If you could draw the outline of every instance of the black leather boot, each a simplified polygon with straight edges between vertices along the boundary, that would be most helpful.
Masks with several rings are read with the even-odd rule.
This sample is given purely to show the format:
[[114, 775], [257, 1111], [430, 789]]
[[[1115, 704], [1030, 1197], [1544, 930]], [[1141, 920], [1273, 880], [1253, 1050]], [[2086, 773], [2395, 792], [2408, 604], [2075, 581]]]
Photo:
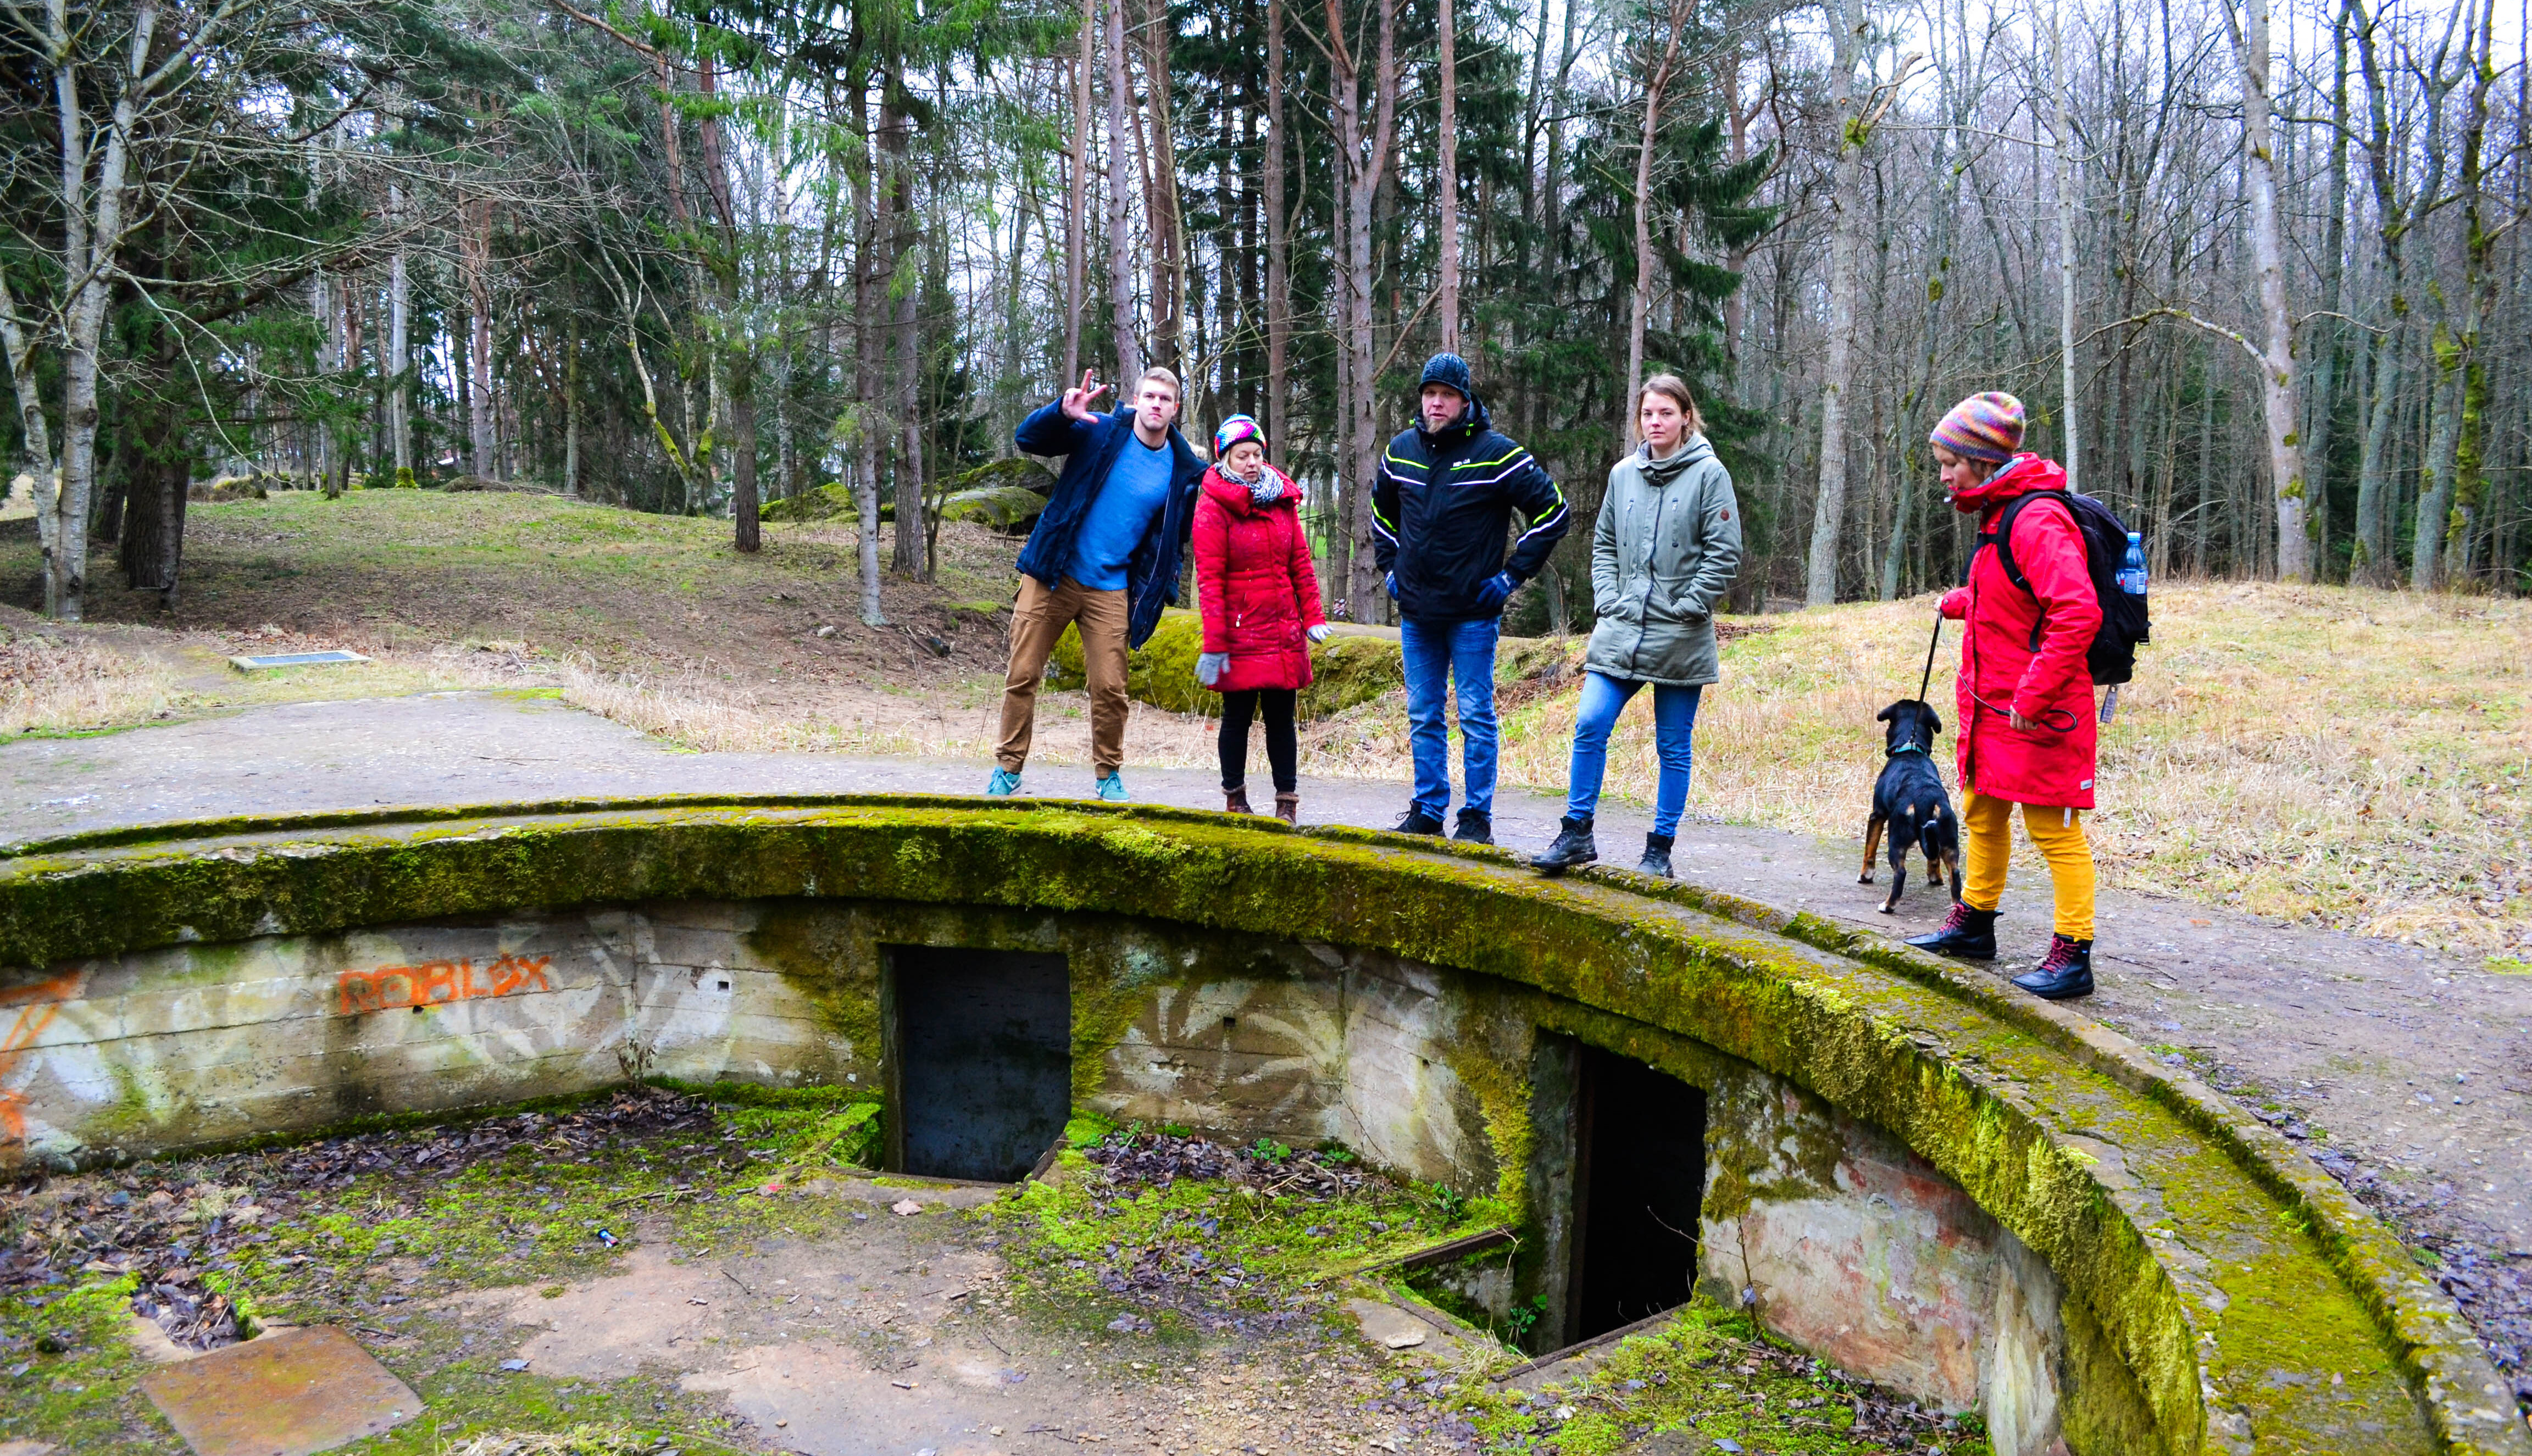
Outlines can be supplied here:
[[1546, 851], [1531, 860], [1532, 866], [1552, 875], [1576, 866], [1592, 862], [1598, 858], [1592, 835], [1592, 817], [1561, 819], [1559, 835]]
[[1452, 838], [1455, 842], [1491, 845], [1493, 842], [1491, 835], [1491, 819], [1488, 813], [1463, 808], [1459, 814]]
[[1438, 836], [1444, 831], [1441, 821], [1418, 808], [1410, 806], [1404, 817], [1394, 826], [1391, 832], [1406, 835]]
[[2013, 978], [2014, 985], [2042, 999], [2056, 1001], [2079, 998], [2090, 995], [2094, 989], [2091, 961], [2092, 942], [2054, 934], [2047, 956], [2033, 969]]
[[1941, 927], [1929, 934], [1911, 938], [1906, 942], [1911, 947], [1960, 959], [1992, 960], [1996, 953], [1994, 926], [1997, 910], [1978, 910], [1955, 902]]
[[1637, 868], [1641, 873], [1666, 879], [1672, 878], [1671, 850], [1676, 837], [1648, 834], [1642, 857]]

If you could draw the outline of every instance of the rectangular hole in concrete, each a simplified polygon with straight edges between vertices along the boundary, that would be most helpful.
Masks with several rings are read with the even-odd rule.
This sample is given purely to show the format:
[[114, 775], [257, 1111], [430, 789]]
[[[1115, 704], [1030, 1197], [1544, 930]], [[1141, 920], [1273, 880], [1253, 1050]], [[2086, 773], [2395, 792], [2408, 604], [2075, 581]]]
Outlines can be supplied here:
[[1573, 1249], [1566, 1340], [1581, 1342], [1687, 1302], [1695, 1284], [1704, 1178], [1704, 1092], [1635, 1061], [1587, 1045], [1580, 1047], [1576, 1089]]
[[1069, 989], [1066, 961], [1061, 955], [902, 946], [888, 948], [885, 992], [892, 1113], [892, 1169], [923, 1176], [1006, 1182], [1020, 1180], [1061, 1137], [1069, 1113], [1071, 1077]]

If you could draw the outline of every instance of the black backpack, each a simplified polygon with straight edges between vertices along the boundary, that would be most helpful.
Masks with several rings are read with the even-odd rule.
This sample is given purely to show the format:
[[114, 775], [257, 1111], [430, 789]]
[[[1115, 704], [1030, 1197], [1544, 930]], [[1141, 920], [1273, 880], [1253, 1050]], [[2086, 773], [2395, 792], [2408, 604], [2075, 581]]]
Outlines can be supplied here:
[[[2150, 643], [2150, 618], [2146, 596], [2127, 593], [2116, 579], [2125, 562], [2128, 531], [2123, 522], [2103, 502], [2092, 496], [2060, 491], [2031, 491], [2005, 503], [1991, 531], [1978, 535], [1979, 546], [1992, 546], [2008, 580], [2028, 594], [2033, 589], [2013, 557], [2009, 543], [2011, 528], [2025, 506], [2042, 499], [2053, 500], [2067, 508], [2085, 543], [2088, 571], [2101, 611], [2100, 626], [2086, 656], [2094, 685], [2124, 683], [2132, 679], [2137, 648]], [[2035, 623], [2030, 646], [2035, 653], [2040, 645], [2042, 624]]]

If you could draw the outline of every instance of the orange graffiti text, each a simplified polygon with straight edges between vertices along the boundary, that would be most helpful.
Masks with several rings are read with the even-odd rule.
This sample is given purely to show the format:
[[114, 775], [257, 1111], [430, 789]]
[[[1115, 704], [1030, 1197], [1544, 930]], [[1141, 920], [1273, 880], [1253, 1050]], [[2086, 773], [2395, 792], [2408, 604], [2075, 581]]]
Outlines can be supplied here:
[[[5, 1083], [39, 1036], [53, 1020], [62, 1003], [78, 998], [84, 978], [82, 971], [0, 991], [0, 1008], [20, 1008], [5, 1033], [0, 1033], [0, 1083]], [[28, 1100], [23, 1090], [0, 1084], [0, 1144], [25, 1141], [26, 1132], [24, 1107]]]
[[340, 972], [337, 983], [338, 1013], [345, 1015], [445, 1004], [477, 998], [503, 996], [526, 990], [551, 990], [547, 974], [550, 957], [527, 957], [505, 954], [480, 969], [470, 958]]

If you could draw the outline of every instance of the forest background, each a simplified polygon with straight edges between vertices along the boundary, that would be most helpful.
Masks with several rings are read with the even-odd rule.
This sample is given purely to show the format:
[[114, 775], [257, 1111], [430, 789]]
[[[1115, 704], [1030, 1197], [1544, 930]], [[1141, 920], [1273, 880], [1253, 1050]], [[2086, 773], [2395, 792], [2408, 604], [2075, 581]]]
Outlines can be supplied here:
[[[2143, 530], [2155, 573], [2521, 593], [2532, 580], [2532, 351], [2525, 347], [2525, 27], [2488, 0], [2079, 0], [2036, 12], [1951, 0], [1298, 0], [616, 4], [479, 0], [0, 0], [0, 322], [14, 401], [0, 443], [37, 504], [47, 612], [80, 617], [92, 552], [111, 546], [126, 584], [177, 600], [186, 499], [216, 475], [310, 487], [530, 483], [643, 511], [723, 516], [747, 553], [766, 504], [835, 483], [858, 518], [863, 618], [881, 617], [880, 574], [935, 571], [939, 502], [1011, 449], [1012, 426], [1086, 367], [1115, 381], [1157, 362], [1185, 374], [1191, 437], [1237, 410], [1256, 415], [1306, 487], [1328, 595], [1374, 615], [1364, 481], [1432, 349], [1467, 353], [1499, 423], [1550, 465], [1586, 520], [1626, 436], [1633, 383], [1657, 368], [1688, 375], [1742, 492], [1753, 553], [1734, 606], [1903, 597], [1958, 579], [1971, 529], [1942, 505], [1922, 441], [1938, 410], [1972, 389], [2008, 388], [2031, 405], [2032, 440]], [[1587, 531], [1574, 532], [1515, 615], [1531, 632], [1588, 626]]]

